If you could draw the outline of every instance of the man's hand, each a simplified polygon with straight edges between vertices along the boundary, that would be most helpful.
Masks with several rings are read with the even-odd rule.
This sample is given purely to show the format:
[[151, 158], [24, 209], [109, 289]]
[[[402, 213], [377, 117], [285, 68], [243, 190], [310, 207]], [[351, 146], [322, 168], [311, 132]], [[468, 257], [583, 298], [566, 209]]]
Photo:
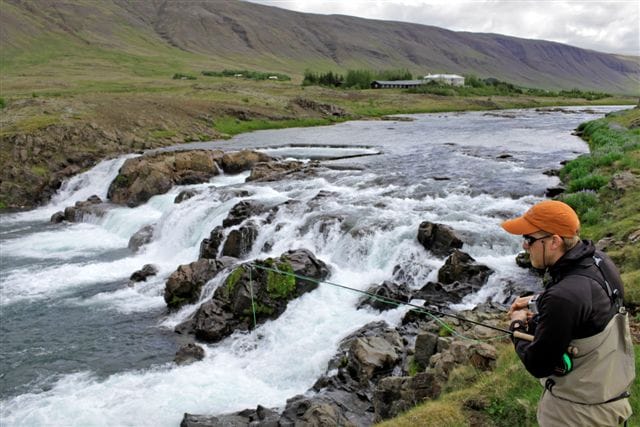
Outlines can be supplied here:
[[512, 304], [508, 313], [508, 316], [511, 316], [514, 311], [522, 310], [528, 308], [528, 305], [533, 296], [534, 295], [529, 295], [531, 296], [521, 297], [517, 298]]
[[510, 311], [509, 313], [510, 321], [512, 322], [516, 320], [518, 320], [526, 324], [533, 314], [528, 310], [521, 309], [521, 310]]

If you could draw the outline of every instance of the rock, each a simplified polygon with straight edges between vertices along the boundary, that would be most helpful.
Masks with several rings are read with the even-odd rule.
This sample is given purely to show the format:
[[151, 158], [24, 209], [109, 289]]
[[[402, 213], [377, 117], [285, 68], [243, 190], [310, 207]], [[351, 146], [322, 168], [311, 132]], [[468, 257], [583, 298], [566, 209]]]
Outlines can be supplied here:
[[291, 105], [297, 106], [305, 110], [312, 111], [319, 113], [323, 116], [338, 117], [344, 117], [347, 115], [345, 110], [340, 107], [330, 104], [320, 103], [306, 98], [298, 97], [291, 101]]
[[82, 222], [84, 218], [91, 216], [100, 218], [105, 215], [110, 206], [102, 201], [98, 196], [94, 195], [83, 201], [77, 201], [74, 206], [65, 207], [64, 211], [55, 213], [51, 218], [51, 222], [58, 223], [63, 221], [74, 222]]
[[156, 275], [158, 272], [158, 268], [151, 264], [145, 264], [142, 269], [135, 272], [130, 276], [129, 281], [132, 282], [138, 282], [145, 281], [148, 277]]
[[50, 219], [50, 222], [55, 223], [60, 223], [64, 221], [65, 220], [65, 216], [63, 211], [60, 211], [53, 214]]
[[417, 334], [415, 345], [414, 358], [415, 363], [422, 369], [426, 368], [429, 364], [429, 360], [436, 352], [438, 340], [438, 335], [428, 332]]
[[230, 231], [224, 243], [221, 255], [239, 258], [249, 253], [258, 235], [258, 226], [253, 222], [251, 221], [237, 229]]
[[487, 343], [475, 343], [470, 346], [467, 355], [468, 355], [468, 359], [472, 366], [483, 371], [487, 371], [495, 369], [497, 358], [497, 352], [494, 346]]
[[[284, 312], [289, 301], [318, 287], [317, 280], [323, 280], [329, 273], [328, 268], [309, 251], [305, 249], [287, 251], [278, 258], [243, 264], [237, 267], [228, 275], [223, 284], [216, 290], [212, 299], [199, 307], [191, 321], [197, 338], [209, 342], [216, 342], [237, 330], [248, 330], [252, 328], [254, 310], [257, 325], [278, 317]], [[304, 279], [286, 274], [278, 274], [275, 270], [310, 278]], [[211, 262], [213, 260], [199, 260]]]
[[183, 190], [178, 194], [174, 200], [174, 204], [178, 204], [182, 202], [191, 198], [197, 194], [197, 192], [193, 190]]
[[220, 173], [217, 163], [222, 157], [222, 150], [192, 150], [180, 152], [163, 152], [146, 155], [126, 160], [121, 168], [118, 175], [111, 184], [108, 191], [108, 198], [115, 203], [124, 204], [130, 207], [134, 207], [144, 203], [155, 195], [164, 194], [176, 184], [192, 184], [206, 182], [212, 177]]
[[204, 349], [200, 346], [196, 344], [192, 343], [187, 344], [182, 346], [177, 352], [174, 359], [174, 362], [179, 365], [186, 365], [203, 359], [205, 354]]
[[[413, 294], [413, 298], [426, 300], [425, 307], [430, 305], [441, 306], [439, 307], [445, 306], [451, 303], [457, 303], [461, 301], [462, 296], [458, 295], [454, 295], [450, 293], [450, 287], [438, 282], [429, 282], [419, 290]], [[408, 315], [412, 313], [413, 312], [409, 312]]]
[[252, 201], [241, 201], [233, 206], [229, 212], [227, 216], [223, 221], [222, 226], [226, 228], [236, 225], [241, 223], [252, 216], [262, 211], [264, 207], [256, 202]]
[[634, 186], [637, 180], [636, 176], [630, 171], [626, 170], [615, 174], [612, 178], [609, 184], [609, 188], [620, 192], [624, 192], [630, 187]]
[[[328, 371], [339, 370], [334, 376], [333, 387], [347, 389], [368, 387], [371, 382], [375, 382], [380, 378], [391, 372], [395, 366], [400, 364], [403, 354], [403, 346], [402, 339], [397, 331], [391, 328], [383, 321], [369, 323], [342, 340], [336, 353], [329, 363]], [[317, 389], [325, 386], [329, 382], [329, 378], [324, 378], [313, 387]]]
[[176, 309], [188, 303], [195, 303], [199, 298], [202, 287], [229, 264], [221, 260], [199, 259], [198, 261], [185, 265], [181, 265], [168, 279], [165, 286], [164, 298], [169, 308]]
[[399, 285], [395, 283], [387, 281], [384, 281], [381, 285], [368, 289], [366, 293], [374, 295], [378, 298], [370, 296], [366, 296], [361, 299], [358, 305], [358, 309], [366, 306], [370, 306], [378, 310], [387, 310], [395, 308], [402, 303], [408, 303], [411, 298], [411, 292], [407, 286], [403, 284]]
[[287, 161], [285, 162], [263, 162], [255, 164], [252, 168], [250, 176], [247, 179], [247, 181], [272, 181], [280, 179], [286, 175], [301, 170], [305, 164], [299, 161]]
[[545, 192], [545, 196], [548, 198], [553, 198], [565, 192], [566, 188], [565, 187], [560, 185], [560, 186], [551, 187], [547, 188]]
[[136, 252], [143, 246], [151, 242], [152, 241], [155, 227], [155, 225], [148, 225], [143, 227], [131, 236], [128, 243], [128, 247], [131, 251]]
[[218, 251], [224, 239], [224, 234], [222, 226], [217, 226], [210, 232], [209, 238], [205, 239], [201, 242], [199, 254], [199, 258], [213, 259], [217, 258]]
[[330, 427], [336, 426], [353, 427], [357, 425], [349, 421], [340, 403], [321, 397], [314, 397], [310, 398], [300, 395], [288, 400], [279, 425], [285, 426], [289, 425], [294, 426], [315, 426], [319, 427], [323, 426]]
[[456, 235], [452, 229], [445, 225], [433, 223], [426, 221], [419, 226], [417, 239], [425, 248], [437, 256], [447, 256], [453, 249], [462, 247], [463, 243]]
[[485, 284], [489, 275], [493, 273], [491, 269], [484, 265], [476, 263], [474, 259], [466, 253], [455, 249], [451, 255], [446, 260], [444, 265], [438, 272], [438, 281], [445, 284], [449, 284], [457, 281], [479, 287]]
[[271, 157], [263, 153], [247, 150], [241, 150], [243, 151], [229, 153], [225, 153], [221, 160], [221, 165], [225, 173], [233, 174], [248, 170], [256, 164], [262, 162], [268, 162], [272, 160]]
[[413, 407], [417, 404], [427, 399], [433, 399], [439, 396], [441, 391], [442, 386], [433, 373], [424, 372], [419, 373], [412, 377], [391, 377], [383, 378], [378, 384], [375, 390], [373, 399], [376, 421], [392, 418]]
[[623, 244], [612, 237], [605, 237], [601, 239], [595, 244], [595, 245], [598, 250], [606, 252], [613, 247], [618, 246], [622, 246]]

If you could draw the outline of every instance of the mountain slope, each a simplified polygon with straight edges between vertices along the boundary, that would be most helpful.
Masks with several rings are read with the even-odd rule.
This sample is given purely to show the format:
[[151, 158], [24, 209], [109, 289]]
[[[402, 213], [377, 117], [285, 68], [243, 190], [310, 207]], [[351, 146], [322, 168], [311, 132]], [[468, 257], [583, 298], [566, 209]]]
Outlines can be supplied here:
[[[592, 89], [620, 93], [640, 93], [640, 66], [637, 59], [596, 52], [547, 41], [529, 40], [492, 34], [457, 32], [416, 24], [362, 19], [347, 16], [306, 14], [240, 1], [184, 1], [152, 0], [138, 1], [116, 0], [63, 2], [52, 0], [4, 0], [0, 10], [0, 26], [2, 71], [10, 74], [20, 67], [33, 65], [27, 52], [37, 52], [40, 46], [46, 46], [47, 55], [37, 55], [39, 63], [44, 64], [78, 54], [92, 55], [90, 51], [98, 50], [108, 59], [106, 52], [117, 52], [115, 61], [134, 62], [134, 56], [147, 60], [163, 57], [175, 62], [174, 66], [221, 68], [226, 66], [257, 67], [297, 74], [310, 67], [320, 70], [357, 68], [407, 68], [418, 74], [433, 72], [471, 73], [484, 77], [494, 77], [531, 87]], [[159, 69], [171, 68], [172, 64], [160, 60]]]

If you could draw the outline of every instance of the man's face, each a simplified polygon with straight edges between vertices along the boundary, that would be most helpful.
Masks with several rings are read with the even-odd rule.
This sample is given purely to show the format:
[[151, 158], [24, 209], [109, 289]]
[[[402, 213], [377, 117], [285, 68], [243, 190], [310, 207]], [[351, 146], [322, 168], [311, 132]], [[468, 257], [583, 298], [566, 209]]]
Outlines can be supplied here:
[[539, 269], [543, 269], [548, 266], [545, 259], [547, 249], [545, 246], [547, 242], [553, 236], [543, 231], [539, 231], [528, 235], [524, 235], [523, 249], [529, 253], [530, 259], [532, 266]]

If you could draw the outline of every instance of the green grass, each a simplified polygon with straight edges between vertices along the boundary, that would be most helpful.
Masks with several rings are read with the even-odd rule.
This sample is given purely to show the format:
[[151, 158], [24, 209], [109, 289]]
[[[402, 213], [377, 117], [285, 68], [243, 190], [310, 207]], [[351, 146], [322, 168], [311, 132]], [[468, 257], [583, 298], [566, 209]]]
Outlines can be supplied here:
[[260, 119], [242, 120], [228, 116], [224, 116], [215, 120], [214, 128], [221, 133], [229, 137], [238, 134], [257, 130], [272, 129], [279, 129], [293, 127], [306, 127], [333, 124], [341, 120], [335, 119], [311, 118], [276, 120]]

